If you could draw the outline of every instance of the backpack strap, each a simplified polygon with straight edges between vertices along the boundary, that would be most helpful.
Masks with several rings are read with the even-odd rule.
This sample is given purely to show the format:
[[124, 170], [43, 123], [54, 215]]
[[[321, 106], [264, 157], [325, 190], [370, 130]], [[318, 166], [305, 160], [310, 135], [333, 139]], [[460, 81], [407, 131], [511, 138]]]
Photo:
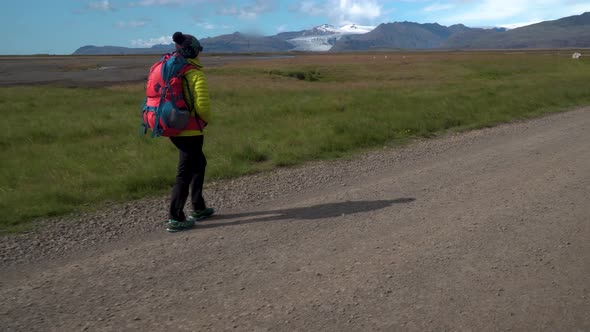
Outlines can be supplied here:
[[183, 95], [185, 102], [189, 108], [190, 112], [194, 112], [196, 122], [199, 129], [202, 133], [203, 129], [200, 123], [198, 113], [196, 108], [193, 102], [194, 100], [192, 92], [190, 88], [190, 86], [184, 74], [190, 70], [192, 69], [199, 70], [199, 68], [198, 67], [191, 64], [185, 66], [181, 72], [182, 72], [182, 78], [183, 88], [186, 87], [186, 90], [188, 94], [187, 98]]
[[141, 109], [142, 115], [141, 113], [142, 122], [140, 128], [140, 136], [145, 136], [147, 133], [149, 129], [149, 126], [145, 119], [145, 113], [147, 109], [147, 97], [145, 97], [142, 104]]
[[188, 81], [184, 75], [182, 79], [183, 89], [185, 88], [188, 93], [188, 98], [185, 97], [187, 96], [183, 96], [187, 105], [188, 106], [190, 111], [195, 111], [196, 114], [196, 112], [193, 102], [194, 101], [192, 92], [190, 90], [190, 86], [188, 83]]

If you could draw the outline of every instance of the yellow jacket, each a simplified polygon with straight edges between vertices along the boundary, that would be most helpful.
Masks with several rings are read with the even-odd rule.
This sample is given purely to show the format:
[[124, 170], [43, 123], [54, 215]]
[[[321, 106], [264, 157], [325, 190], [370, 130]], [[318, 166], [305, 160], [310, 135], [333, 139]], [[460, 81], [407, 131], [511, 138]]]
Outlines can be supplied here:
[[[193, 117], [196, 110], [198, 116], [206, 123], [211, 122], [211, 115], [208, 85], [204, 72], [202, 70], [203, 67], [198, 59], [186, 59], [189, 63], [199, 68], [197, 69], [191, 69], [186, 72], [184, 76], [186, 84], [183, 83], [183, 90], [184, 96], [191, 109]], [[196, 136], [204, 134], [205, 128], [202, 130], [185, 130], [179, 133], [177, 136]], [[192, 95], [192, 100], [190, 100]]]

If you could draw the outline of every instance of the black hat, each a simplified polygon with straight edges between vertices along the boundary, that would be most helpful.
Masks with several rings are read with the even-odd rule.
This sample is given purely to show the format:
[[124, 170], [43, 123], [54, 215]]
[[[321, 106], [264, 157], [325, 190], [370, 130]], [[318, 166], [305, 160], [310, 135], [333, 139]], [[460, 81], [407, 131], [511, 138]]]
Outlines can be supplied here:
[[175, 42], [176, 50], [177, 52], [186, 58], [196, 58], [199, 53], [203, 50], [203, 48], [198, 40], [194, 36], [186, 34], [179, 32], [175, 32], [173, 36], [173, 41]]

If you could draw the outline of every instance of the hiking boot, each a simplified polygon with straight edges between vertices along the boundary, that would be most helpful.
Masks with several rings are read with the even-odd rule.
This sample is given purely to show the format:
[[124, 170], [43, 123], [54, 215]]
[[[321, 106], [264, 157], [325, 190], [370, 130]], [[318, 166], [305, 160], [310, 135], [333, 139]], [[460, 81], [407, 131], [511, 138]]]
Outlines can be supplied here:
[[168, 226], [166, 230], [169, 232], [177, 232], [192, 228], [193, 227], [195, 223], [194, 219], [190, 218], [184, 221], [178, 221], [171, 219], [168, 222]]
[[188, 219], [192, 219], [194, 221], [201, 221], [212, 216], [214, 214], [215, 210], [212, 208], [206, 208], [202, 210], [194, 211], [190, 218]]

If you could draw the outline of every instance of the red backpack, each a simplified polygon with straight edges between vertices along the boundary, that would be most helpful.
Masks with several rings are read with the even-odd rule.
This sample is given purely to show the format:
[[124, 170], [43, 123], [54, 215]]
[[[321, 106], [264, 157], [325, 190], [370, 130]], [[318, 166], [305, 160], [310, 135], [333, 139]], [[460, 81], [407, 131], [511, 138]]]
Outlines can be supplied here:
[[173, 136], [177, 135], [184, 130], [202, 130], [204, 126], [204, 122], [198, 116], [195, 109], [195, 116], [191, 116], [191, 107], [190, 103], [194, 100], [190, 94], [188, 100], [185, 99], [183, 93], [183, 78], [185, 73], [189, 70], [199, 68], [191, 64], [183, 57], [178, 53], [164, 55], [161, 59], [151, 67], [146, 86], [146, 96], [142, 108], [143, 128], [144, 135], [150, 128], [152, 131], [152, 137], [161, 136]]

